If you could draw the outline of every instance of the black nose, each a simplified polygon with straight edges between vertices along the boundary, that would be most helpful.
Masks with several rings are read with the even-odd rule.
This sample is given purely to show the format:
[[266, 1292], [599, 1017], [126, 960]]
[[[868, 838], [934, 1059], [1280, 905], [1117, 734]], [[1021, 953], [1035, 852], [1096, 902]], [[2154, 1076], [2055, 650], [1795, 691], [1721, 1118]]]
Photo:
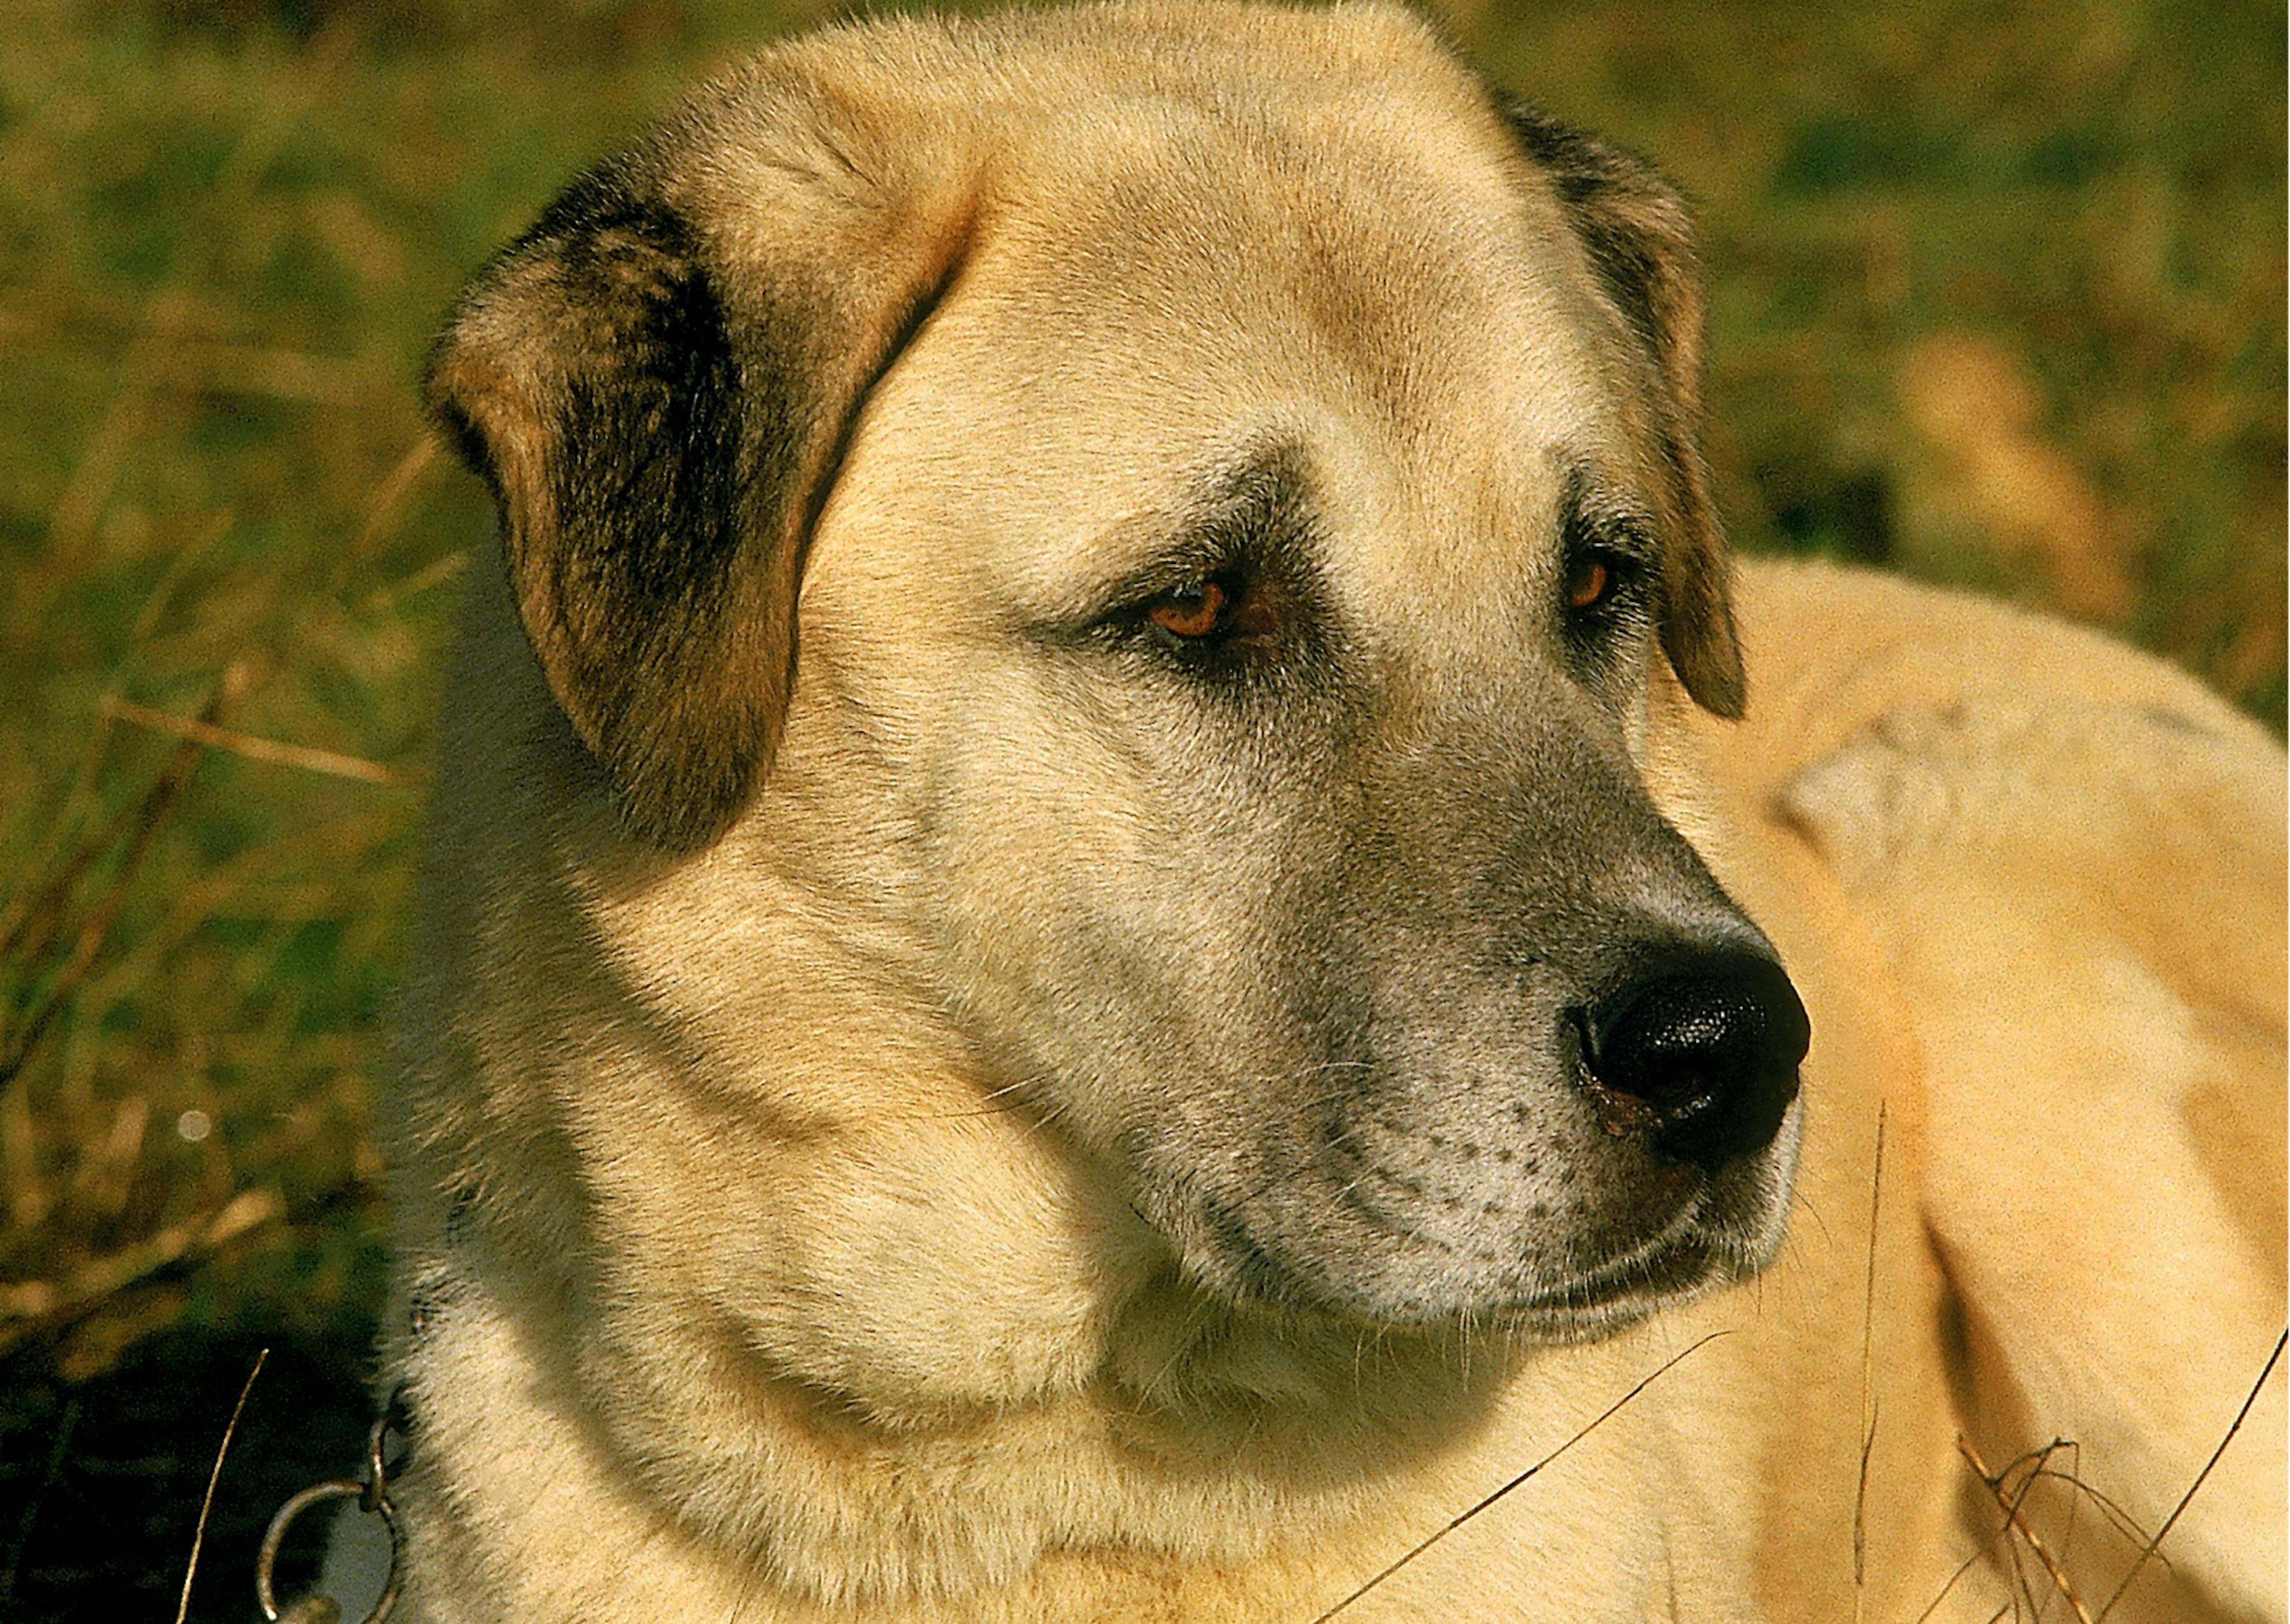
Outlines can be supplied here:
[[1644, 1128], [1658, 1150], [1708, 1169], [1760, 1150], [1773, 1140], [1798, 1088], [1798, 1068], [1809, 1044], [1809, 1019], [1785, 972], [1770, 958], [1742, 950], [1669, 960], [1659, 972], [1632, 980], [1583, 1013], [1581, 1033], [1590, 1091], [1609, 1129]]

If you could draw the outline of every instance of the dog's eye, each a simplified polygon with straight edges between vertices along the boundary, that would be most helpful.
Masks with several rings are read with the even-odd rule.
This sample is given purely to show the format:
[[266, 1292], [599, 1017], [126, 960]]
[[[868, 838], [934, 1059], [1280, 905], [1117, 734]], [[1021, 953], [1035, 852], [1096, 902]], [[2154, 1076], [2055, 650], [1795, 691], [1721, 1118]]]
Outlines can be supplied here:
[[1142, 618], [1156, 636], [1181, 648], [1205, 651], [1270, 637], [1278, 628], [1280, 595], [1272, 585], [1237, 567], [1195, 580], [1156, 595], [1142, 604]]
[[1233, 600], [1231, 592], [1216, 580], [1193, 581], [1154, 598], [1146, 608], [1146, 619], [1164, 631], [1186, 642], [1200, 642], [1221, 631]]
[[1566, 562], [1566, 611], [1571, 614], [1596, 614], [1627, 596], [1637, 577], [1637, 559], [1611, 548], [1583, 548]]
[[1565, 598], [1569, 610], [1579, 612], [1591, 610], [1608, 599], [1619, 584], [1627, 563], [1617, 555], [1599, 550], [1589, 550], [1574, 557], [1568, 565], [1565, 585]]

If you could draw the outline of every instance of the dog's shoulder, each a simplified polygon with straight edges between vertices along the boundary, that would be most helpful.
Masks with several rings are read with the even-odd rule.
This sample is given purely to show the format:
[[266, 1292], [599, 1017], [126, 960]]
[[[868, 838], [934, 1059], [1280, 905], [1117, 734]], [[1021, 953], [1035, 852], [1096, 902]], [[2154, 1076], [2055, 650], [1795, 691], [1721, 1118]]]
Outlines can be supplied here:
[[2264, 731], [2189, 674], [2097, 631], [1990, 599], [1864, 570], [1806, 561], [1758, 559], [1740, 570], [1740, 611], [1756, 694], [1758, 732], [1793, 739], [1798, 764], [1817, 759], [1888, 712], [1918, 706], [1942, 708], [1985, 691], [2008, 692], [2032, 702], [2051, 700], [2146, 710], [2159, 727], [2230, 739], [2245, 749], [2262, 748]]
[[[1743, 620], [1757, 692], [1750, 739], [1771, 766], [1776, 809], [1814, 837], [1848, 883], [1873, 884], [1900, 865], [1918, 871], [2022, 848], [2062, 878], [2073, 851], [2103, 868], [2142, 862], [2280, 887], [2285, 800], [2284, 752], [2264, 730], [2180, 668], [2091, 630], [1993, 602], [1870, 573], [1822, 565], [1764, 563], [1744, 572]], [[2173, 848], [2197, 840], [2206, 860], [2175, 861]]]

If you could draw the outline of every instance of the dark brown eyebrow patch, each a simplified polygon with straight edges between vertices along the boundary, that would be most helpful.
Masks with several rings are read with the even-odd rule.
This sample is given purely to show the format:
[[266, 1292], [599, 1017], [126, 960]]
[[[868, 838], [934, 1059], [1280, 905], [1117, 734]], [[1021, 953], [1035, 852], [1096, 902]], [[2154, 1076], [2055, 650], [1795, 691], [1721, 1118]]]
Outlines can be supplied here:
[[1253, 560], [1266, 561], [1300, 548], [1315, 528], [1315, 508], [1302, 454], [1294, 446], [1280, 445], [1253, 454], [1209, 482], [1186, 516], [1173, 548], [1152, 566], [1157, 572], [1173, 572], [1179, 581]]
[[1560, 503], [1559, 531], [1562, 563], [1592, 548], [1618, 553], [1643, 571], [1653, 572], [1661, 559], [1653, 521], [1646, 512], [1600, 478], [1584, 462], [1577, 461], [1569, 470]]
[[1167, 540], [1148, 560], [1103, 585], [1090, 619], [1194, 582], [1237, 569], [1286, 572], [1302, 568], [1319, 519], [1302, 454], [1293, 446], [1279, 445], [1251, 455], [1204, 480], [1182, 508]]

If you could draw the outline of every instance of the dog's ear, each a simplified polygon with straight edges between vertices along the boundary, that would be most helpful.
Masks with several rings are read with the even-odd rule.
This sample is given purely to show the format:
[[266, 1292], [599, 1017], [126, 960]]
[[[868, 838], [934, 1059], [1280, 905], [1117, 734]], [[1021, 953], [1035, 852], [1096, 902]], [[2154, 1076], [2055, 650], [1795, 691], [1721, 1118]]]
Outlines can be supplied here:
[[1608, 298], [1652, 364], [1657, 398], [1652, 403], [1663, 502], [1664, 589], [1660, 629], [1664, 649], [1685, 689], [1703, 708], [1729, 718], [1742, 716], [1745, 696], [1744, 673], [1731, 609], [1729, 557], [1700, 447], [1703, 305], [1694, 229], [1689, 209], [1675, 188], [1637, 156], [1557, 123], [1531, 106], [1513, 102], [1502, 109], [1525, 154], [1548, 175]]
[[496, 495], [516, 605], [551, 688], [579, 735], [602, 764], [630, 832], [663, 851], [694, 851], [715, 842], [747, 804], [774, 753], [794, 678], [797, 596], [805, 549], [860, 404], [952, 274], [948, 234], [909, 230], [897, 208], [838, 212], [797, 164], [750, 189], [734, 228], [713, 236], [700, 222], [721, 208], [671, 194], [661, 177], [675, 166], [639, 156], [580, 180], [476, 280], [432, 357], [426, 392], [433, 412]]

